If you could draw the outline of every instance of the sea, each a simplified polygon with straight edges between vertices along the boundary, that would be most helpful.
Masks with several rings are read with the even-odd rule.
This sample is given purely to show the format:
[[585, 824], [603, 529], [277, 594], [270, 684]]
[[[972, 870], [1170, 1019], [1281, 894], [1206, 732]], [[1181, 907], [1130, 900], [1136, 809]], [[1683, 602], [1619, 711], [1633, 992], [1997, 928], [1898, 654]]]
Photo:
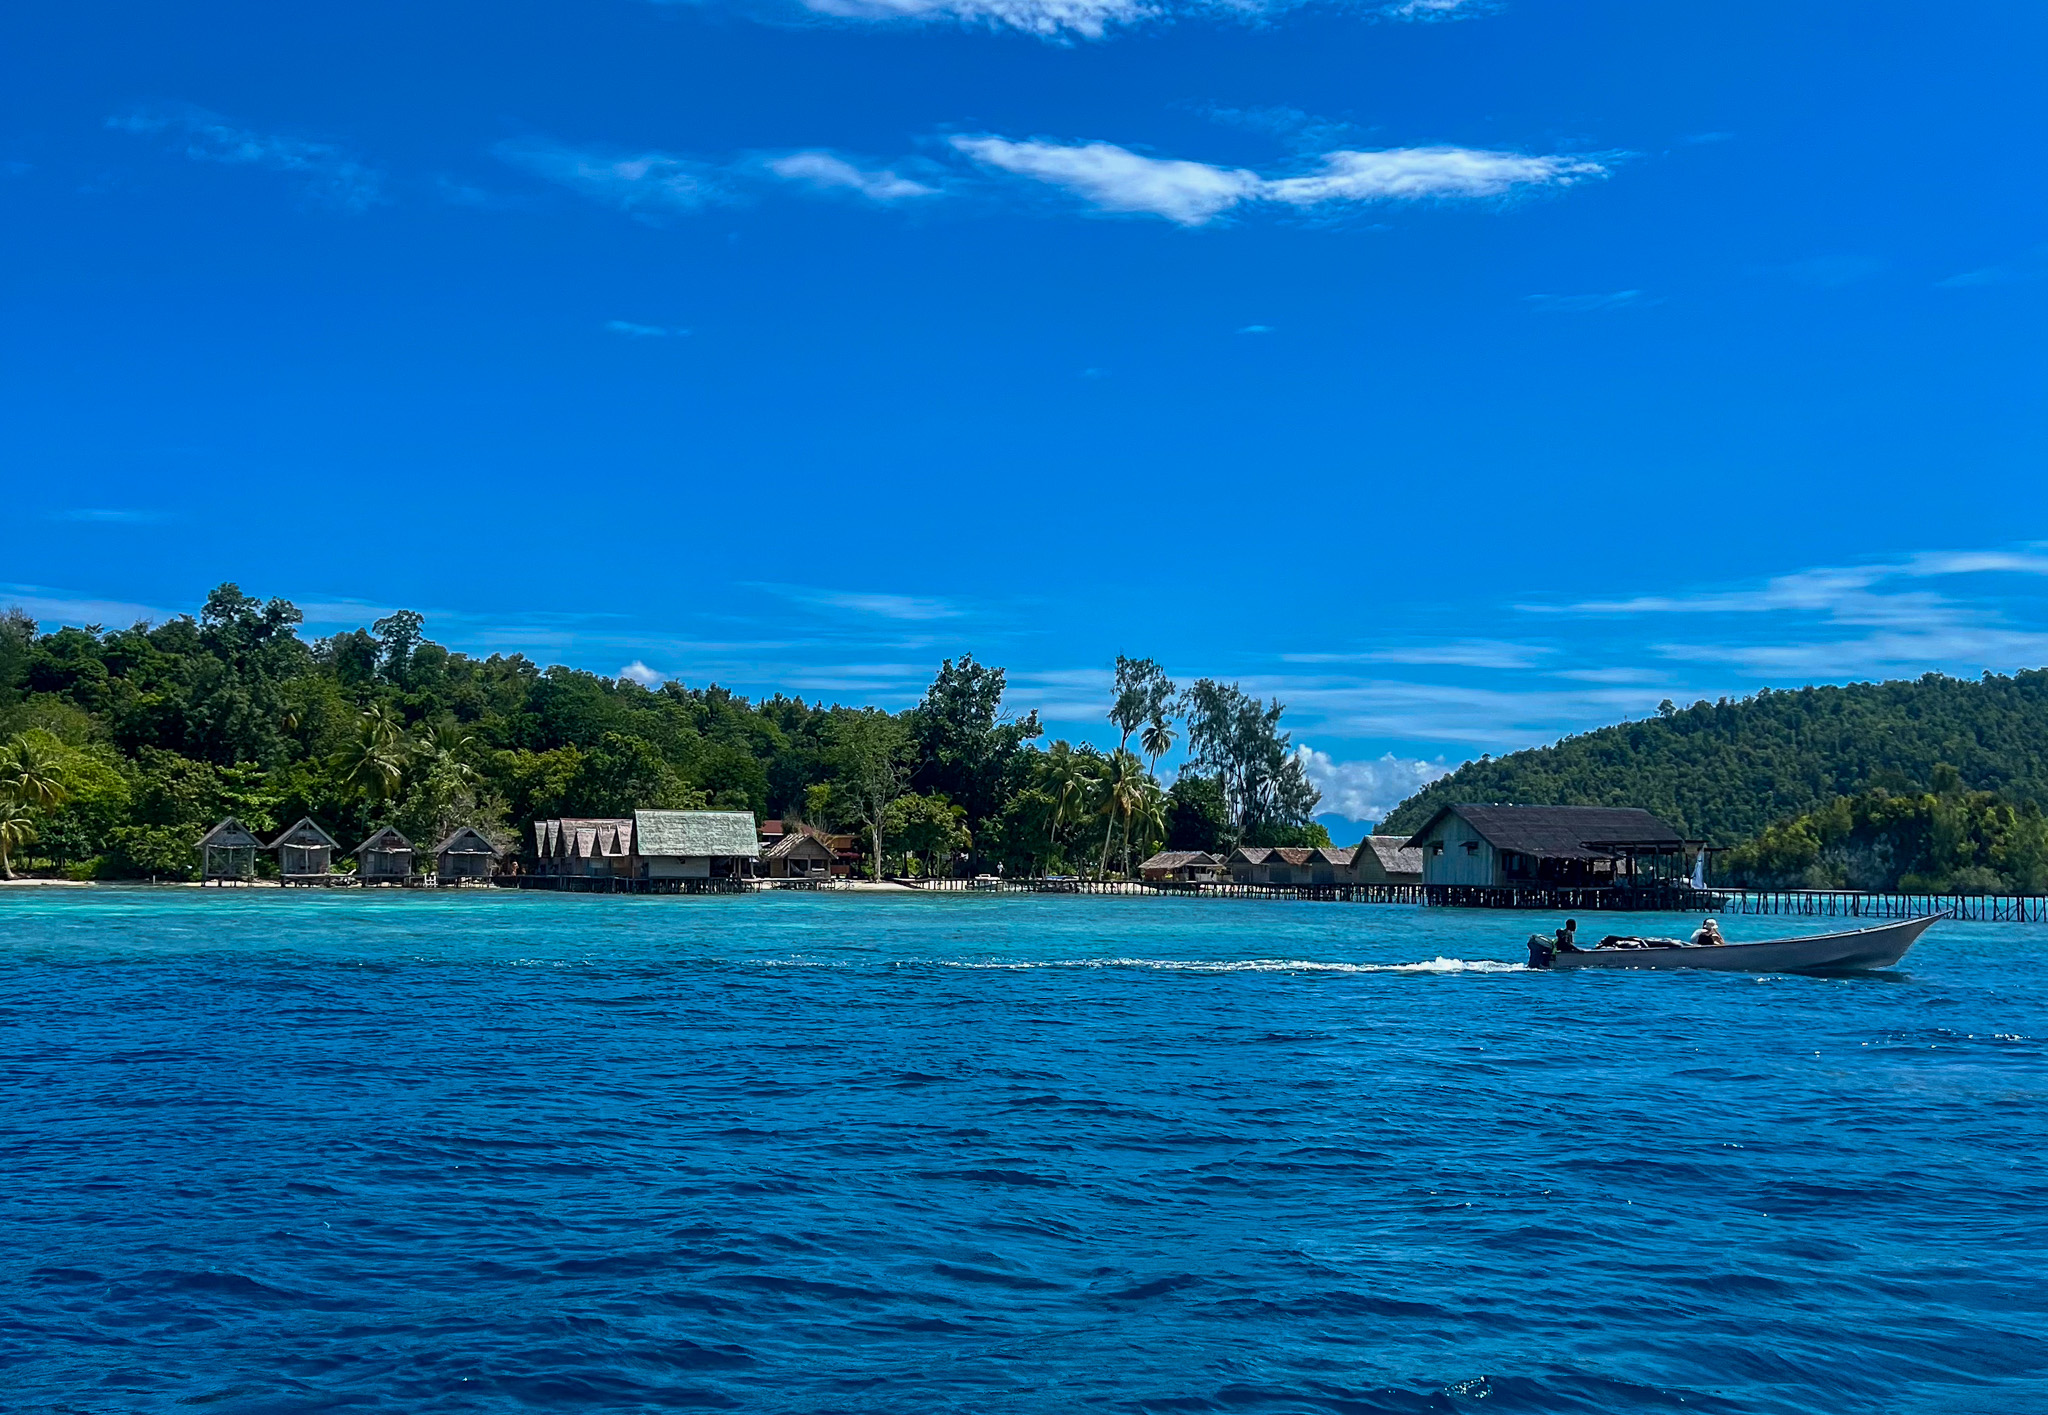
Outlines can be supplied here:
[[[833, 893], [658, 897], [129, 889], [0, 890], [0, 1409], [72, 1415], [724, 1410], [774, 1412], [2027, 1412], [2048, 1409], [2048, 927], [1951, 922], [1936, 926], [1894, 972], [1848, 979], [1527, 971], [1524, 938], [1548, 916], [1290, 901]], [[1821, 920], [1734, 918], [1734, 941], [1826, 929]], [[1630, 916], [1630, 930], [1676, 932], [1697, 920]]]

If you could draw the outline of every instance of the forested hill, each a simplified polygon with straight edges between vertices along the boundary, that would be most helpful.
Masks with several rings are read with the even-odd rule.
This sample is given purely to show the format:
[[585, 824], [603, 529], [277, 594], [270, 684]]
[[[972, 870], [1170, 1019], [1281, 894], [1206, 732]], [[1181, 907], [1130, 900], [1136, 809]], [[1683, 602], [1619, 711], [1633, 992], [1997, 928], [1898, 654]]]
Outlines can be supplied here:
[[1916, 680], [1761, 692], [1748, 699], [1674, 709], [1667, 703], [1657, 718], [1598, 729], [1548, 746], [1467, 764], [1404, 802], [1378, 828], [1379, 833], [1406, 833], [1420, 827], [1438, 807], [1456, 802], [1643, 806], [1685, 831], [1724, 845], [1754, 837], [1775, 822], [1818, 808], [1835, 799], [1879, 788], [1896, 793], [1935, 790], [1937, 765], [1952, 765], [1966, 786], [2014, 801], [2048, 801], [2048, 669], [1970, 681], [1930, 674]]

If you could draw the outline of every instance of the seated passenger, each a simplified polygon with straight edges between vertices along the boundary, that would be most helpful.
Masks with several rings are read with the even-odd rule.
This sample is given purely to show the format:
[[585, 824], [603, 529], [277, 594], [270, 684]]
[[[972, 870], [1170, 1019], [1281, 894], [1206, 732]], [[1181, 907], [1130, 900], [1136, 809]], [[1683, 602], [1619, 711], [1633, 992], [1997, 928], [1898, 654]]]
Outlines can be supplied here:
[[1709, 917], [1692, 937], [1692, 946], [1716, 946], [1725, 945], [1727, 941], [1720, 933], [1717, 922]]

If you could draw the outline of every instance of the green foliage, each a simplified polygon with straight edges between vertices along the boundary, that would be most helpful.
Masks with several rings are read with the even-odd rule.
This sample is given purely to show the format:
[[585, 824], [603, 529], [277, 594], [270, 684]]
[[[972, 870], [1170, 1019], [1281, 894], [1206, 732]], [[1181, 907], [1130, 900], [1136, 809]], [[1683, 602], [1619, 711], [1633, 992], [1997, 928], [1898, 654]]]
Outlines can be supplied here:
[[1441, 806], [1458, 802], [1642, 806], [1686, 833], [1728, 846], [1757, 836], [1774, 823], [1823, 808], [1836, 798], [1884, 790], [1896, 795], [1939, 790], [1934, 774], [1945, 763], [1968, 785], [2015, 803], [2048, 800], [2048, 669], [1967, 681], [1932, 674], [1910, 681], [1765, 691], [1742, 701], [1703, 702], [1651, 719], [1598, 729], [1549, 746], [1468, 764], [1407, 800], [1377, 828], [1381, 833], [1410, 834]]
[[1220, 780], [1213, 776], [1205, 776], [1182, 772], [1168, 793], [1166, 848], [1172, 850], [1201, 851], [1224, 856], [1232, 849], [1233, 824]]
[[1321, 793], [1308, 781], [1302, 760], [1291, 748], [1291, 738], [1278, 727], [1285, 707], [1276, 700], [1264, 705], [1235, 685], [1201, 678], [1188, 690], [1181, 704], [1187, 720], [1190, 771], [1215, 777], [1221, 786], [1235, 841], [1241, 843], [1274, 831], [1309, 824]]
[[1150, 767], [1174, 745], [1181, 699], [1156, 662], [1120, 657], [1110, 717], [1123, 735], [1117, 753], [1061, 741], [1041, 748], [1038, 715], [1005, 712], [1005, 672], [965, 654], [945, 661], [916, 707], [905, 713], [823, 706], [780, 694], [754, 703], [718, 686], [642, 685], [512, 656], [469, 657], [431, 641], [423, 617], [406, 610], [308, 644], [296, 607], [222, 584], [197, 615], [115, 629], [66, 627], [47, 634], [22, 613], [0, 613], [0, 745], [0, 790], [18, 807], [9, 858], [34, 869], [179, 879], [196, 873], [198, 838], [228, 815], [263, 836], [308, 815], [349, 847], [389, 823], [425, 850], [462, 825], [511, 846], [535, 818], [624, 815], [639, 807], [725, 807], [861, 831], [876, 872], [891, 850], [922, 858], [929, 869], [1102, 870], [1162, 844], [1172, 826], [1234, 836], [1249, 822], [1280, 831], [1304, 824], [1315, 799], [1278, 728], [1279, 708], [1244, 699], [1250, 714], [1201, 739], [1237, 792], [1225, 817], [1220, 794], [1191, 805], [1189, 785], [1168, 798]]
[[1730, 883], [1758, 887], [1827, 888], [1945, 892], [2040, 892], [2048, 889], [2048, 820], [2035, 802], [2013, 803], [1993, 793], [1964, 791], [1951, 771], [1942, 774], [1944, 791], [1897, 796], [1881, 788], [1851, 797], [1836, 797], [1820, 808], [1771, 826], [1722, 857], [1716, 873]]

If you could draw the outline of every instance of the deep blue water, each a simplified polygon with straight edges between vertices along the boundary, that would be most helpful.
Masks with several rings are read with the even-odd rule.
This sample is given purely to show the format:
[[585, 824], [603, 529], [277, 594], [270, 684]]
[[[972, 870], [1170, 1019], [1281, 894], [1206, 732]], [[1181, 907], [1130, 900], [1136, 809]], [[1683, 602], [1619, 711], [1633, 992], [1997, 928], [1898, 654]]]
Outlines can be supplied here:
[[[583, 1411], [2030, 1411], [2048, 1407], [2047, 928], [1940, 925], [1891, 977], [1833, 981], [1706, 975], [1531, 974], [1516, 967], [1532, 918], [1327, 904], [1036, 897], [367, 897], [141, 891], [0, 891], [0, 1406], [10, 1412]], [[1816, 930], [1798, 921], [1733, 920], [1732, 937]]]

